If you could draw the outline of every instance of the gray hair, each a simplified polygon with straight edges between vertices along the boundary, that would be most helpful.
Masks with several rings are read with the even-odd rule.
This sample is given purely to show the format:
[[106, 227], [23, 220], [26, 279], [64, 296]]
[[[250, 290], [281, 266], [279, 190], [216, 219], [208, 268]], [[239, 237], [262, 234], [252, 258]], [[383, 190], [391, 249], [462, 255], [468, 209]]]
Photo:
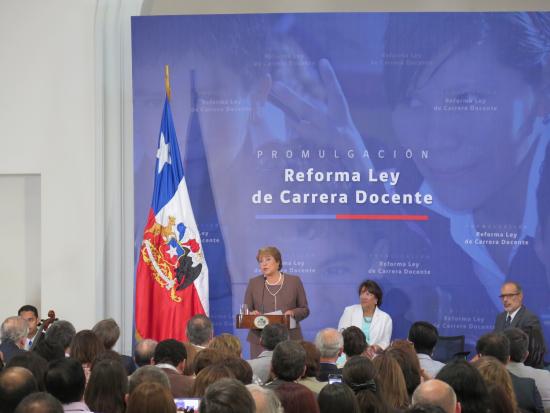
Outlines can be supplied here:
[[76, 333], [75, 327], [69, 321], [63, 320], [58, 320], [53, 323], [48, 329], [46, 333], [46, 341], [59, 343], [66, 351], [69, 347]]
[[134, 352], [134, 360], [137, 365], [141, 367], [142, 366], [151, 365], [151, 359], [154, 357], [154, 353], [158, 342], [152, 339], [143, 339], [137, 343]]
[[[248, 390], [251, 394], [255, 402], [256, 406], [256, 413], [284, 413], [282, 405], [279, 399], [273, 391], [269, 389], [260, 386], [256, 384], [250, 384], [246, 386]], [[260, 399], [260, 403], [258, 403], [258, 399]]]
[[332, 358], [337, 357], [341, 349], [343, 348], [344, 342], [342, 334], [333, 328], [325, 328], [317, 333], [315, 340], [315, 345], [320, 352], [322, 358]]
[[170, 382], [167, 374], [158, 367], [150, 365], [146, 366], [143, 366], [139, 368], [133, 373], [129, 376], [128, 382], [129, 386], [129, 395], [141, 384], [145, 382], [154, 382], [159, 384], [166, 388], [166, 389], [171, 390]]
[[10, 340], [17, 343], [17, 342], [26, 337], [27, 337], [29, 329], [27, 321], [23, 317], [17, 316], [12, 316], [5, 319], [0, 328], [0, 338], [2, 341], [6, 340]]
[[210, 319], [205, 315], [201, 314], [197, 314], [190, 319], [187, 324], [186, 330], [186, 334], [188, 339], [192, 344], [199, 345], [204, 345], [212, 339], [213, 335], [213, 327]]

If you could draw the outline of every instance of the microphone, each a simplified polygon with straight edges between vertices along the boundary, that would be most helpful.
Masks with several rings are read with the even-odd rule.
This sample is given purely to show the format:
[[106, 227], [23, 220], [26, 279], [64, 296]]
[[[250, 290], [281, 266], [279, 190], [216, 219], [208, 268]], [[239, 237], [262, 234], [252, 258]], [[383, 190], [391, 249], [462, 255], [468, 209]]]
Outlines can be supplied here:
[[261, 313], [264, 314], [264, 299], [266, 284], [267, 278], [265, 274], [263, 276], [264, 280], [264, 284], [262, 290], [261, 310]]

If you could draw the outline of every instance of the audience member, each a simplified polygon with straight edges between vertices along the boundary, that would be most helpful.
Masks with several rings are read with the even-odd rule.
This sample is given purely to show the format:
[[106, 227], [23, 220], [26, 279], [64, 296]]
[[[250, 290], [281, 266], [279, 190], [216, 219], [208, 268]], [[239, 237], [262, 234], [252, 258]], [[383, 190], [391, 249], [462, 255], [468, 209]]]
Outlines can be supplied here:
[[90, 375], [92, 361], [96, 358], [98, 354], [104, 351], [104, 346], [98, 337], [90, 330], [82, 330], [75, 335], [70, 346], [70, 357], [80, 362], [84, 370], [87, 380], [89, 379]]
[[6, 367], [22, 367], [28, 369], [33, 375], [37, 382], [38, 391], [45, 391], [44, 375], [48, 369], [48, 364], [46, 360], [37, 354], [33, 352], [25, 352], [15, 356], [7, 363]]
[[[517, 412], [517, 403], [515, 394], [510, 375], [503, 364], [498, 360], [491, 356], [484, 356], [479, 358], [472, 363], [479, 371], [489, 390], [492, 385], [493, 395], [500, 395], [509, 399], [505, 404], [506, 405], [514, 406], [512, 412]], [[503, 391], [494, 391], [494, 387], [501, 387]], [[491, 396], [491, 404], [495, 406], [494, 400]]]
[[190, 397], [192, 393], [193, 383], [193, 378], [188, 376], [183, 375], [187, 355], [184, 345], [180, 342], [174, 339], [167, 339], [158, 343], [155, 349], [154, 356], [155, 365], [163, 370], [168, 376], [170, 382], [172, 394], [174, 398]]
[[209, 386], [201, 403], [199, 413], [255, 413], [255, 403], [250, 393], [242, 383], [235, 379], [227, 378], [223, 378]]
[[285, 413], [301, 413], [305, 412], [312, 413], [319, 413], [319, 406], [317, 402], [315, 394], [311, 390], [300, 384], [292, 382], [286, 382], [276, 387], [274, 391], [280, 400]]
[[192, 393], [191, 391], [192, 397], [203, 397], [205, 393], [208, 386], [222, 378], [235, 378], [235, 376], [231, 370], [223, 364], [219, 363], [221, 364], [217, 364], [205, 367], [196, 377], [193, 384]]
[[224, 333], [215, 337], [211, 340], [209, 344], [209, 348], [216, 349], [229, 356], [241, 358], [242, 353], [242, 349], [240, 341], [235, 335]]
[[395, 340], [386, 351], [388, 355], [395, 358], [401, 367], [405, 381], [409, 398], [411, 395], [421, 382], [422, 375], [419, 360], [412, 344], [406, 340]]
[[[112, 350], [120, 336], [120, 328], [114, 319], [111, 318], [102, 320], [95, 324], [92, 330], [97, 336], [103, 344], [106, 350]], [[135, 370], [136, 366], [132, 358], [126, 355], [119, 355], [123, 365], [126, 370], [128, 375], [132, 374]]]
[[[150, 339], [145, 339], [138, 342], [135, 347], [134, 352], [134, 361], [137, 366], [140, 367], [154, 364], [154, 352], [157, 344], [157, 341]], [[186, 363], [186, 369], [188, 364]]]
[[110, 413], [124, 413], [125, 409], [125, 397], [128, 392], [128, 381], [126, 371], [120, 361], [116, 360], [103, 360], [95, 365], [92, 371], [87, 385], [85, 391], [84, 399], [86, 404], [93, 412]]
[[197, 353], [194, 363], [194, 374], [198, 375], [201, 370], [206, 367], [210, 365], [216, 364], [222, 362], [224, 359], [224, 354], [218, 350], [207, 348]]
[[262, 387], [256, 384], [250, 384], [246, 386], [246, 387], [252, 396], [254, 400], [256, 408], [255, 413], [284, 413], [280, 400], [272, 390]]
[[440, 407], [435, 405], [429, 404], [419, 404], [413, 406], [406, 410], [404, 411], [407, 413], [445, 413], [445, 411]]
[[375, 413], [389, 413], [390, 409], [380, 392], [378, 390], [378, 386], [376, 378], [376, 370], [371, 360], [366, 357], [360, 356], [353, 356], [347, 361], [342, 374], [343, 382], [353, 390], [357, 398], [358, 403], [362, 412], [368, 411]]
[[429, 322], [421, 321], [416, 321], [411, 327], [408, 334], [408, 340], [413, 343], [414, 348], [417, 354], [419, 360], [420, 366], [429, 376], [433, 378], [445, 364], [432, 359], [433, 351], [437, 342], [439, 337], [437, 328]]
[[298, 381], [298, 383], [303, 385], [312, 391], [317, 394], [321, 391], [321, 389], [327, 385], [327, 382], [321, 382], [317, 380], [317, 376], [319, 371], [320, 365], [320, 353], [316, 346], [312, 342], [302, 341], [300, 343], [306, 352], [306, 368], [305, 372], [302, 377]]
[[194, 371], [194, 360], [197, 353], [208, 346], [213, 337], [213, 327], [210, 319], [205, 315], [201, 314], [197, 314], [188, 321], [186, 328], [186, 334], [189, 342], [184, 343], [187, 353], [187, 360], [184, 372], [187, 375], [193, 375]]
[[545, 366], [544, 358], [546, 351], [545, 343], [543, 335], [541, 329], [536, 327], [528, 326], [521, 329], [528, 335], [529, 341], [528, 351], [528, 355], [524, 363], [526, 366], [530, 366], [537, 369], [543, 369]]
[[[517, 404], [513, 404], [512, 400], [506, 392], [504, 386], [493, 384], [488, 384], [487, 386], [490, 402], [490, 413], [502, 413], [517, 412], [518, 408]], [[519, 411], [521, 412], [521, 408]]]
[[274, 348], [280, 342], [288, 340], [288, 331], [285, 325], [269, 324], [261, 331], [260, 344], [264, 349], [256, 358], [248, 361], [252, 369], [254, 376], [254, 382], [258, 384], [264, 384], [270, 381], [271, 361]]
[[508, 339], [510, 343], [510, 361], [506, 366], [509, 372], [519, 377], [535, 379], [536, 386], [540, 394], [545, 410], [550, 410], [550, 372], [546, 370], [533, 368], [524, 364], [528, 354], [529, 344], [529, 336], [522, 330], [515, 328], [511, 328], [503, 331], [503, 333]]
[[242, 382], [243, 384], [247, 385], [252, 383], [253, 378], [253, 374], [251, 366], [247, 362], [241, 358], [230, 357], [225, 360], [223, 364], [234, 374], [235, 378]]
[[469, 363], [464, 360], [458, 360], [450, 362], [444, 366], [436, 376], [436, 378], [449, 384], [453, 389], [461, 406], [462, 413], [485, 413], [489, 411], [490, 401], [487, 387], [484, 380], [478, 370]]
[[343, 343], [343, 351], [348, 359], [356, 355], [363, 355], [366, 351], [368, 346], [364, 332], [359, 328], [355, 326], [350, 326], [342, 331]]
[[63, 320], [58, 320], [53, 323], [48, 329], [46, 335], [46, 341], [50, 342], [54, 342], [60, 344], [63, 348], [66, 356], [69, 356], [70, 352], [70, 346], [72, 341], [76, 334], [76, 331], [73, 325], [69, 321]]
[[26, 320], [18, 315], [6, 318], [0, 327], [0, 351], [3, 355], [3, 359], [4, 363], [8, 363], [15, 355], [23, 353], [29, 328]]
[[440, 407], [447, 413], [461, 413], [461, 406], [454, 391], [450, 385], [440, 380], [435, 379], [431, 379], [419, 385], [413, 393], [411, 401], [412, 405], [425, 404], [435, 405]]
[[20, 402], [15, 410], [15, 413], [63, 413], [63, 407], [57, 399], [51, 395], [45, 392], [37, 392], [31, 394], [27, 396]]
[[331, 328], [327, 328], [318, 332], [315, 339], [315, 344], [320, 352], [320, 367], [317, 379], [322, 382], [327, 382], [329, 374], [341, 374], [342, 370], [337, 367], [336, 362], [343, 351], [343, 339], [342, 334], [335, 329]]
[[59, 359], [65, 358], [66, 356], [64, 349], [61, 344], [56, 342], [45, 339], [41, 339], [34, 347], [32, 351], [42, 357], [48, 362]]
[[30, 350], [36, 337], [38, 330], [39, 318], [38, 311], [36, 307], [31, 305], [23, 305], [18, 311], [18, 315], [27, 321], [28, 327], [28, 332], [24, 348], [26, 350]]
[[141, 383], [129, 396], [127, 406], [126, 413], [176, 413], [176, 406], [169, 390], [160, 384], [153, 382]]
[[151, 365], [147, 365], [139, 368], [128, 378], [128, 391], [131, 396], [134, 389], [141, 384], [145, 382], [150, 383], [157, 383], [164, 387], [170, 391], [171, 390], [170, 383], [169, 379], [166, 373], [156, 366]]
[[318, 396], [318, 402], [320, 410], [320, 413], [332, 413], [336, 412], [343, 413], [361, 413], [361, 411], [355, 394], [346, 384], [340, 383], [333, 383], [325, 386], [320, 392]]
[[390, 407], [395, 410], [403, 410], [407, 408], [410, 399], [407, 390], [405, 379], [399, 363], [392, 357], [384, 352], [373, 359], [373, 364], [375, 368], [380, 392]]
[[66, 412], [89, 411], [88, 406], [82, 401], [84, 394], [86, 383], [84, 372], [81, 364], [76, 360], [69, 358], [56, 360], [51, 362], [45, 377], [45, 382], [47, 391], [63, 404], [63, 410]]
[[38, 391], [38, 387], [35, 379], [32, 374], [28, 369], [20, 367], [12, 367], [10, 368], [5, 368], [0, 374], [0, 413], [13, 413], [16, 407], [25, 396]]
[[292, 341], [285, 341], [278, 343], [273, 352], [272, 361], [272, 373], [275, 379], [266, 385], [273, 390], [284, 382], [292, 382], [297, 380], [304, 375], [305, 365], [306, 353], [303, 347], [299, 343]]

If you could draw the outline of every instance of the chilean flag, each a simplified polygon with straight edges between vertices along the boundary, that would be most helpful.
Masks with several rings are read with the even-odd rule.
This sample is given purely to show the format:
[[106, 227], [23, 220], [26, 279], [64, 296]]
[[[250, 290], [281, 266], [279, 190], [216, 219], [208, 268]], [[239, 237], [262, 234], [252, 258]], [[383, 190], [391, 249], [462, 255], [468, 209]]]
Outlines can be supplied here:
[[151, 338], [158, 341], [170, 338], [186, 341], [186, 322], [195, 314], [208, 314], [208, 271], [199, 234], [192, 210], [188, 193], [175, 130], [168, 98], [166, 97], [161, 122], [155, 172], [153, 198], [140, 250], [136, 276], [136, 293], [135, 312], [136, 334], [140, 339]]

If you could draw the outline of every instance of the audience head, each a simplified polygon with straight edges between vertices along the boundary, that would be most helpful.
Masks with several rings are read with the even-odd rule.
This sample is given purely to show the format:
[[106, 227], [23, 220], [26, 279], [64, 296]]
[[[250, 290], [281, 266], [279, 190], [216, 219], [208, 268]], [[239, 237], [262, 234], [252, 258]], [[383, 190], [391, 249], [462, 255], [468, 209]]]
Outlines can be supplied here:
[[24, 305], [19, 309], [17, 314], [26, 320], [29, 328], [28, 336], [33, 337], [37, 331], [38, 324], [39, 322], [39, 318], [38, 311], [36, 307], [32, 305]]
[[274, 350], [275, 346], [280, 342], [288, 340], [288, 330], [285, 325], [277, 324], [269, 324], [262, 329], [260, 340], [261, 344], [266, 350], [270, 351]]
[[362, 330], [355, 326], [351, 326], [342, 331], [343, 341], [343, 350], [348, 358], [357, 355], [361, 355], [366, 350], [367, 346], [366, 337]]
[[320, 353], [316, 346], [312, 342], [302, 341], [300, 343], [304, 349], [306, 353], [306, 361], [305, 359], [306, 366], [306, 370], [303, 377], [317, 377], [320, 369]]
[[484, 335], [479, 338], [476, 344], [476, 353], [482, 356], [490, 356], [494, 357], [504, 364], [508, 364], [510, 357], [510, 342], [507, 337], [501, 332], [496, 333], [489, 333]]
[[442, 368], [436, 376], [436, 378], [445, 382], [451, 386], [455, 392], [457, 398], [461, 405], [462, 413], [472, 413], [487, 412], [489, 405], [489, 398], [486, 385], [481, 375], [477, 369], [469, 363], [464, 360], [457, 360], [450, 362]]
[[315, 340], [315, 346], [319, 349], [321, 358], [323, 360], [332, 361], [336, 361], [341, 354], [343, 350], [343, 339], [342, 334], [333, 328], [325, 328], [317, 333]]
[[65, 353], [64, 349], [61, 344], [45, 339], [39, 341], [37, 345], [33, 348], [32, 352], [36, 353], [42, 357], [48, 362], [58, 359], [65, 358]]
[[216, 364], [222, 362], [224, 359], [224, 354], [218, 350], [209, 348], [206, 348], [197, 353], [193, 362], [194, 366], [194, 374], [198, 375], [201, 370], [210, 365]]
[[51, 362], [45, 377], [45, 382], [47, 391], [59, 400], [61, 403], [66, 404], [82, 400], [86, 384], [86, 378], [81, 364], [76, 360], [68, 358], [56, 360]]
[[318, 402], [320, 410], [320, 413], [331, 413], [335, 412], [350, 413], [360, 413], [361, 411], [355, 394], [346, 384], [340, 383], [332, 383], [334, 384], [329, 384], [323, 387], [318, 396]]
[[381, 287], [375, 281], [371, 280], [365, 280], [359, 285], [358, 290], [358, 294], [360, 297], [362, 293], [367, 292], [375, 296], [377, 301], [377, 307], [381, 307], [382, 303], [383, 293]]
[[199, 413], [255, 413], [255, 404], [251, 395], [244, 385], [236, 379], [228, 378], [223, 378], [209, 386], [200, 405]]
[[44, 358], [37, 354], [33, 352], [25, 352], [16, 355], [12, 357], [10, 361], [6, 365], [6, 367], [22, 367], [28, 369], [33, 375], [37, 382], [38, 391], [45, 391], [44, 376], [48, 368], [48, 363]]
[[0, 374], [0, 413], [12, 413], [21, 400], [26, 396], [30, 394], [38, 391], [38, 386], [34, 377], [28, 369], [20, 367], [12, 367], [10, 368], [5, 368]]
[[134, 360], [137, 366], [139, 367], [147, 365], [150, 365], [154, 363], [154, 352], [157, 344], [157, 341], [150, 339], [143, 339], [136, 344], [134, 352]]
[[63, 407], [59, 401], [54, 397], [48, 393], [44, 392], [37, 392], [28, 395], [21, 401], [15, 410], [15, 413], [64, 413]]
[[255, 413], [284, 413], [281, 403], [279, 399], [272, 390], [262, 387], [256, 384], [250, 384], [246, 386], [246, 387], [252, 396], [254, 400], [256, 408]]
[[164, 371], [157, 367], [152, 365], [148, 365], [138, 368], [128, 379], [128, 391], [130, 395], [140, 384], [147, 382], [148, 383], [155, 383], [159, 384], [169, 390], [171, 389], [169, 379], [167, 375]]
[[501, 362], [495, 358], [490, 356], [483, 356], [474, 362], [473, 364], [480, 373], [484, 380], [486, 385], [499, 386], [503, 388], [505, 396], [510, 399], [510, 403], [514, 406], [516, 405], [516, 400], [514, 390], [509, 372]]
[[447, 413], [442, 408], [436, 405], [428, 404], [417, 404], [404, 411], [407, 413]]
[[128, 392], [128, 381], [126, 371], [120, 361], [110, 360], [104, 360], [93, 366], [89, 380], [85, 390], [84, 400], [91, 411], [98, 412], [120, 413], [125, 411], [125, 396]]
[[75, 335], [70, 345], [70, 356], [82, 364], [91, 364], [98, 354], [104, 351], [104, 346], [98, 337], [90, 330], [82, 330]]
[[69, 352], [70, 345], [72, 341], [76, 334], [76, 331], [74, 327], [69, 321], [63, 320], [58, 320], [53, 323], [48, 329], [45, 337], [47, 342], [54, 342], [60, 344], [63, 348], [65, 352]]
[[384, 352], [373, 359], [373, 364], [376, 370], [380, 391], [387, 403], [393, 408], [399, 410], [405, 409], [409, 403], [409, 397], [404, 376], [397, 360]]
[[118, 325], [114, 319], [110, 318], [102, 320], [95, 324], [92, 330], [100, 340], [103, 344], [106, 350], [112, 349], [120, 336], [120, 329]]
[[201, 314], [197, 314], [190, 319], [187, 324], [186, 330], [186, 334], [189, 341], [193, 344], [200, 346], [207, 346], [213, 337], [213, 327], [210, 319], [205, 315]]
[[209, 348], [216, 349], [227, 355], [236, 357], [240, 358], [242, 353], [242, 349], [240, 341], [235, 335], [224, 333], [220, 335], [213, 338], [209, 344]]
[[528, 335], [529, 339], [528, 354], [527, 358], [523, 363], [534, 368], [544, 368], [544, 356], [546, 352], [546, 348], [544, 338], [541, 329], [537, 327], [528, 326], [521, 329]]
[[421, 381], [421, 370], [418, 358], [413, 346], [408, 340], [395, 340], [387, 350], [386, 349], [387, 354], [396, 359], [402, 370], [409, 396], [412, 396], [412, 394]]
[[450, 385], [440, 380], [433, 379], [425, 382], [419, 385], [414, 392], [411, 401], [412, 405], [422, 404], [420, 405], [429, 404], [439, 406], [447, 413], [460, 413], [460, 405], [457, 401], [457, 397], [454, 391]]
[[235, 378], [235, 376], [231, 370], [222, 363], [208, 366], [201, 370], [199, 374], [195, 378], [192, 391], [193, 397], [203, 397], [205, 393], [208, 386], [222, 378]]
[[253, 372], [250, 364], [241, 358], [230, 357], [225, 360], [223, 364], [232, 372], [236, 379], [237, 379], [246, 385], [252, 383], [253, 377]]
[[503, 334], [508, 338], [510, 345], [510, 360], [514, 362], [520, 363], [524, 362], [528, 354], [529, 344], [529, 337], [525, 332], [520, 329], [516, 328], [510, 328], [503, 331]]
[[271, 370], [278, 379], [286, 381], [294, 381], [302, 377], [305, 370], [306, 353], [303, 347], [299, 343], [292, 341], [283, 341], [276, 346], [273, 352], [271, 363], [272, 365]]
[[305, 412], [312, 413], [319, 413], [319, 406], [317, 402], [315, 394], [309, 389], [301, 384], [290, 382], [286, 382], [276, 387], [274, 391], [280, 400], [285, 413], [301, 413]]
[[129, 394], [126, 413], [176, 413], [176, 406], [172, 397], [171, 391], [159, 383], [153, 382], [147, 382], [139, 385]]
[[371, 406], [375, 412], [387, 410], [386, 404], [378, 389], [376, 377], [376, 370], [373, 364], [367, 357], [359, 356], [354, 356], [347, 360], [342, 372], [342, 376], [344, 383], [352, 389], [356, 395], [361, 411], [366, 411]]
[[155, 364], [169, 364], [174, 367], [176, 367], [180, 372], [183, 372], [185, 361], [187, 357], [187, 352], [185, 346], [180, 341], [173, 339], [167, 339], [158, 343], [155, 349], [153, 357]]
[[4, 342], [8, 340], [14, 342], [18, 347], [23, 348], [25, 345], [26, 338], [28, 334], [29, 329], [27, 321], [23, 317], [17, 316], [13, 316], [5, 319], [0, 328], [0, 341]]
[[492, 384], [487, 384], [488, 391], [490, 404], [490, 413], [500, 413], [517, 412], [522, 410], [517, 408], [517, 405], [511, 400], [513, 400], [510, 396], [506, 391], [504, 386], [500, 385]]
[[429, 322], [421, 321], [416, 321], [411, 327], [408, 334], [408, 340], [413, 343], [415, 351], [419, 354], [426, 354], [431, 355], [436, 344], [438, 339], [438, 331], [436, 327]]

